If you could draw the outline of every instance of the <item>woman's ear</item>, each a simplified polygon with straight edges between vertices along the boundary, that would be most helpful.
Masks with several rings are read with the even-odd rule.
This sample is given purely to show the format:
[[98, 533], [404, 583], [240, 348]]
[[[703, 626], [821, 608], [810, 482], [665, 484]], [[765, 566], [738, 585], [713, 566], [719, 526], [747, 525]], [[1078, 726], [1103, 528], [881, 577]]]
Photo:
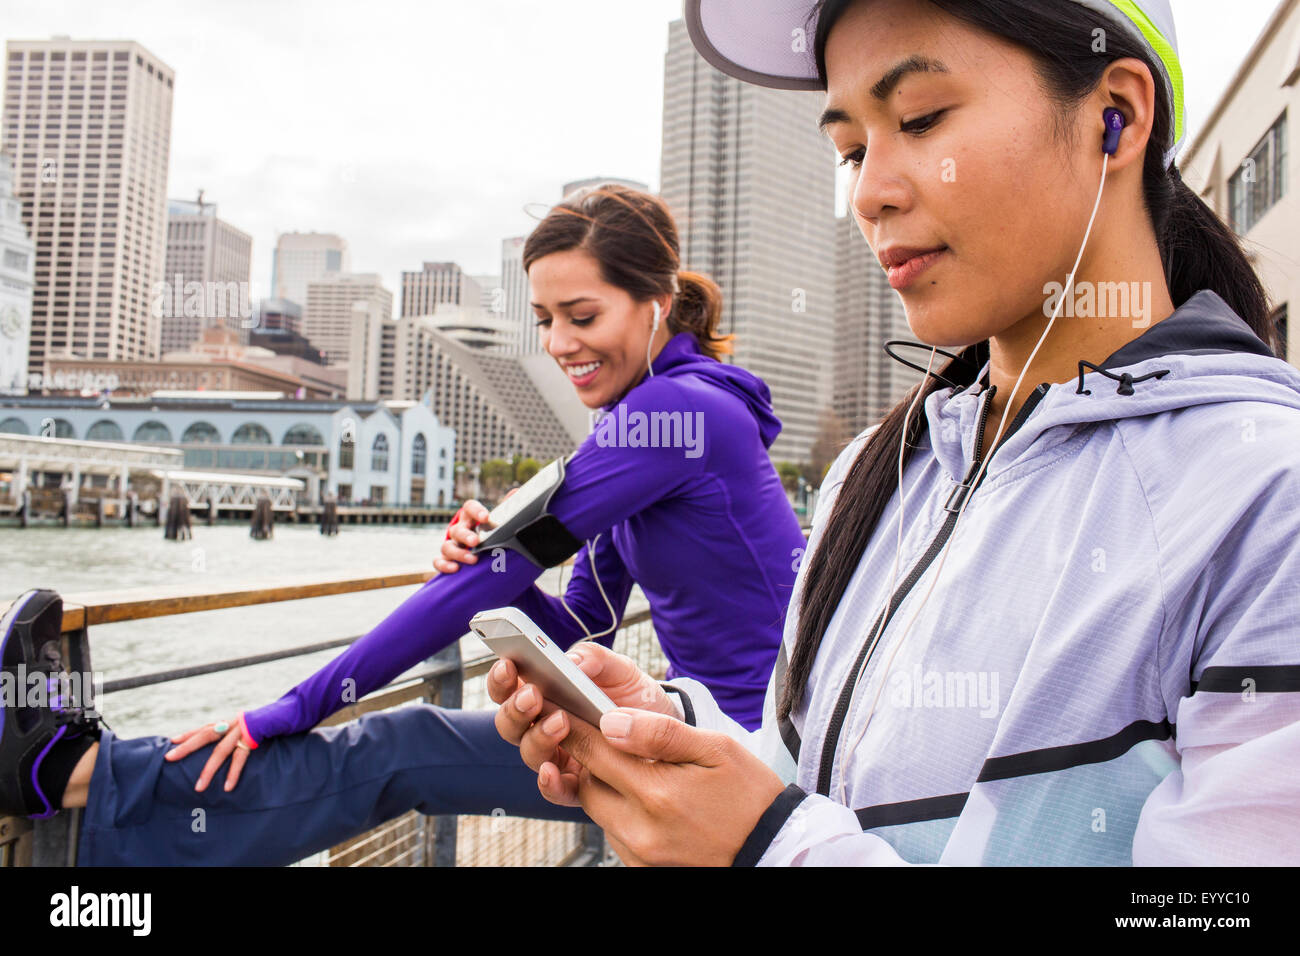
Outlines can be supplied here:
[[666, 330], [669, 330], [669, 320], [675, 300], [673, 294], [666, 293], [656, 297], [656, 301], [660, 304], [660, 327]]
[[1103, 114], [1106, 107], [1115, 108], [1123, 114], [1126, 123], [1119, 141], [1119, 147], [1110, 160], [1109, 167], [1112, 171], [1122, 170], [1137, 161], [1140, 165], [1153, 134], [1156, 105], [1155, 81], [1147, 64], [1136, 58], [1124, 58], [1110, 63], [1101, 79], [1094, 101], [1096, 105], [1095, 116], [1086, 117], [1086, 128], [1096, 130], [1095, 142], [1099, 152], [1106, 132], [1106, 124]]

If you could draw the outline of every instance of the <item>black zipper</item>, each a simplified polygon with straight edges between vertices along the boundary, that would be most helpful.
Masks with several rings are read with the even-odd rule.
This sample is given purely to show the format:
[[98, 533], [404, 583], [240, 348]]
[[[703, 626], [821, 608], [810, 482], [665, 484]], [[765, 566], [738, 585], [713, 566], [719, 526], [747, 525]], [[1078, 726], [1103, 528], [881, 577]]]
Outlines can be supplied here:
[[[962, 482], [955, 487], [944, 505], [949, 514], [923, 555], [889, 599], [886, 607], [874, 621], [867, 642], [861, 649], [833, 710], [824, 741], [819, 772], [817, 792], [829, 797], [830, 783], [838, 743], [853, 696], [858, 677], [902, 601], [937, 557], [954, 530], [963, 501], [976, 489], [975, 478], [982, 464], [984, 435], [997, 386], [989, 386], [979, 420], [973, 461]], [[1042, 383], [1035, 389], [998, 443], [998, 447], [1020, 428], [1050, 388], [1049, 383]], [[980, 483], [986, 475], [979, 475]]]

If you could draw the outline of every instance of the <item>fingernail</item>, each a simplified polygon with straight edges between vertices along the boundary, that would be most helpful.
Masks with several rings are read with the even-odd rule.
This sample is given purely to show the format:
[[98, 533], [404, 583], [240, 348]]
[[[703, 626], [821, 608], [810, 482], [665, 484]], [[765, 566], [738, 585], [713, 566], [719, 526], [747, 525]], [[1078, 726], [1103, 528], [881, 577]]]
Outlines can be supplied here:
[[476, 546], [478, 543], [478, 538], [476, 535], [470, 534], [467, 539], [470, 546]]
[[612, 712], [602, 716], [600, 726], [603, 734], [609, 738], [619, 739], [627, 736], [630, 731], [632, 723], [632, 717], [626, 713]]
[[503, 661], [498, 660], [493, 666], [491, 670], [491, 675], [494, 680], [499, 681], [503, 681], [505, 677], [505, 669]]
[[539, 780], [542, 786], [548, 787], [550, 783], [549, 775], [549, 771], [547, 767], [543, 766], [539, 772]]
[[553, 735], [557, 733], [562, 729], [564, 720], [562, 712], [557, 711], [551, 715], [543, 722], [542, 729], [548, 734]]
[[175, 750], [170, 750], [165, 755], [165, 759], [172, 759], [175, 752]]
[[520, 693], [516, 699], [517, 708], [521, 711], [525, 712], [533, 706], [535, 702], [535, 695], [532, 687], [527, 685]]

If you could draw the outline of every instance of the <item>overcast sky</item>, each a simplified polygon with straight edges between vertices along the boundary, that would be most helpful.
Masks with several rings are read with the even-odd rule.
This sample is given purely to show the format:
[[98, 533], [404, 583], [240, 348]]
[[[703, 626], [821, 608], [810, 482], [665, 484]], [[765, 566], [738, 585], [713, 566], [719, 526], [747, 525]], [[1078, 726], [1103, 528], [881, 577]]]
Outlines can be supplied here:
[[[426, 261], [456, 260], [471, 273], [498, 273], [501, 238], [526, 234], [568, 181], [595, 176], [631, 177], [658, 189], [663, 61], [669, 22], [681, 15], [681, 0], [277, 0], [133, 0], [128, 4], [89, 0], [0, 0], [3, 39], [40, 39], [63, 33], [79, 39], [136, 39], [176, 71], [168, 195], [191, 199], [200, 187], [224, 219], [252, 235], [254, 296], [267, 293], [275, 237], [286, 230], [336, 232], [348, 240], [354, 271], [379, 272], [398, 297], [400, 272]], [[1173, 0], [1185, 73], [1189, 128], [1193, 137], [1276, 5], [1274, 0]]]

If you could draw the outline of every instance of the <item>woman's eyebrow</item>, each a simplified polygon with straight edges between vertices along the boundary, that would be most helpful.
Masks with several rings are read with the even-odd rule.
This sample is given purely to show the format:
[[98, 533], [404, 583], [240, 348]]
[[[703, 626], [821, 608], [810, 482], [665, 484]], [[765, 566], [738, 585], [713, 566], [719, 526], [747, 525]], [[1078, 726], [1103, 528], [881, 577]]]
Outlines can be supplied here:
[[[565, 309], [570, 308], [574, 305], [584, 302], [594, 302], [599, 300], [589, 296], [584, 296], [574, 299], [565, 301], [558, 303], [558, 306]], [[533, 301], [531, 304], [534, 309], [545, 309], [545, 305]]]
[[871, 89], [872, 96], [878, 100], [884, 101], [903, 78], [914, 73], [949, 73], [948, 68], [940, 61], [918, 55], [914, 55], [893, 66]]
[[[919, 55], [913, 55], [893, 66], [871, 89], [871, 96], [880, 101], [885, 101], [898, 84], [908, 75], [919, 73], [949, 73], [948, 67], [940, 61]], [[833, 106], [827, 108], [821, 115], [818, 124], [818, 130], [824, 134], [829, 125], [848, 122], [852, 119], [845, 110]]]

